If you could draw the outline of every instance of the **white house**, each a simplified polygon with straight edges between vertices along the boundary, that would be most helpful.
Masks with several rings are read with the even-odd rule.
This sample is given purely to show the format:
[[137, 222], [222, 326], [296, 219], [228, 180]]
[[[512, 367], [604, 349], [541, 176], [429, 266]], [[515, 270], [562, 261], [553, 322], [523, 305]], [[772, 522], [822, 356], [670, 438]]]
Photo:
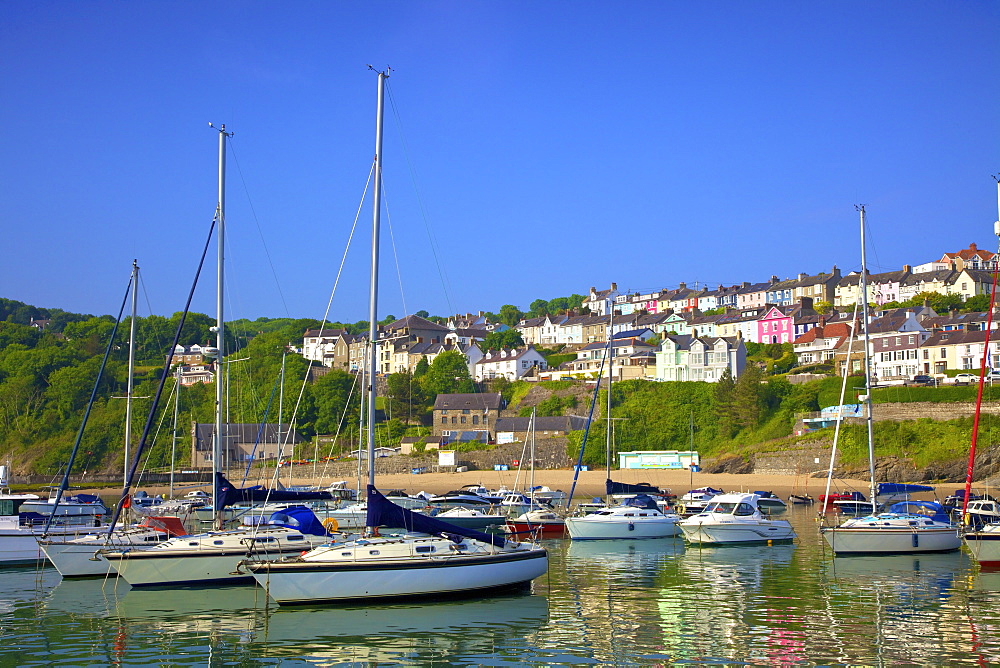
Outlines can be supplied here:
[[529, 345], [525, 348], [495, 351], [491, 350], [475, 364], [474, 378], [478, 381], [488, 380], [502, 377], [512, 381], [519, 379], [535, 369], [542, 371], [547, 369], [547, 364], [545, 358], [535, 350], [534, 346]]

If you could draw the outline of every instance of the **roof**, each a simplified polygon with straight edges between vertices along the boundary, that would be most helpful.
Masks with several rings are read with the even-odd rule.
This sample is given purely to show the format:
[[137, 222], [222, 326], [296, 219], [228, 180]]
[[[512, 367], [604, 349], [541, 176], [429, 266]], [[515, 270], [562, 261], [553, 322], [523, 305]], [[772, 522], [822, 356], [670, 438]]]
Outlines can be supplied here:
[[316, 328], [317, 329], [307, 329], [303, 337], [317, 337], [321, 336], [326, 337], [328, 336], [333, 337], [348, 333], [343, 328], [324, 328], [321, 333], [320, 329]]
[[438, 394], [435, 400], [434, 410], [457, 410], [461, 409], [478, 410], [500, 410], [502, 406], [502, 397], [500, 393], [465, 393], [463, 394]]
[[448, 327], [435, 323], [415, 315], [409, 315], [385, 326], [386, 331], [404, 329], [402, 328], [450, 332]]

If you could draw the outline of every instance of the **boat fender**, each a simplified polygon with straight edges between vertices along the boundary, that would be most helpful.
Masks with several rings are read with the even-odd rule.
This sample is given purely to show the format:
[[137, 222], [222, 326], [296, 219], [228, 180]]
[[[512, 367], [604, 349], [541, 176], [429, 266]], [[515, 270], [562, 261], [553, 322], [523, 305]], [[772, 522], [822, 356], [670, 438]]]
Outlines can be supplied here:
[[634, 531], [635, 527], [634, 523], [630, 522], [628, 525], [628, 530], [630, 531]]
[[323, 527], [327, 530], [328, 533], [333, 533], [337, 531], [339, 527], [338, 521], [335, 518], [330, 517], [323, 519], [322, 523]]

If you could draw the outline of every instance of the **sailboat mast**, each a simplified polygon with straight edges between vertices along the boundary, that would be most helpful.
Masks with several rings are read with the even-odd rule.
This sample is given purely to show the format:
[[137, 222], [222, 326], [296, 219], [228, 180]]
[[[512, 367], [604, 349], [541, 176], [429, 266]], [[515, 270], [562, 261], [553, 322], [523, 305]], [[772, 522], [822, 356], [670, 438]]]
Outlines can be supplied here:
[[[225, 196], [226, 140], [228, 135], [223, 124], [219, 129], [218, 177], [217, 228], [218, 265], [217, 270], [217, 310], [215, 331], [216, 335], [216, 364], [215, 383], [216, 387], [215, 422], [212, 463], [213, 473], [213, 490], [217, 495], [219, 490], [214, 490], [216, 477], [215, 473], [220, 471], [224, 440], [223, 427], [224, 386], [222, 370], [222, 364], [225, 354], [224, 318]], [[213, 498], [213, 521], [217, 524], [222, 517]]]
[[130, 446], [132, 431], [132, 400], [134, 392], [135, 340], [136, 330], [138, 274], [139, 269], [135, 258], [132, 265], [131, 284], [131, 313], [129, 347], [128, 370], [126, 401], [125, 434], [124, 439], [124, 475], [123, 480], [127, 478], [130, 465]]
[[375, 418], [376, 380], [378, 372], [377, 319], [379, 248], [380, 215], [382, 192], [382, 154], [383, 120], [385, 72], [378, 72], [378, 97], [376, 127], [375, 168], [373, 198], [373, 213], [371, 279], [369, 319], [369, 331], [370, 357], [368, 396], [368, 484], [374, 487], [375, 467], [375, 435], [374, 428]]
[[866, 229], [865, 209], [864, 205], [859, 205], [861, 236], [861, 290], [863, 341], [863, 352], [866, 398], [866, 422], [869, 453], [870, 475], [870, 497], [873, 515], [876, 511], [875, 503], [876, 493], [872, 406], [871, 387], [871, 369], [869, 347], [870, 343], [869, 330], [869, 313], [866, 252]]
[[[609, 338], [608, 345], [608, 373], [607, 422], [606, 456], [607, 479], [611, 479], [611, 472], [612, 428], [613, 424], [611, 411], [612, 407], [613, 361], [614, 354], [613, 343], [614, 334], [613, 330], [614, 302], [614, 296], [609, 294], [609, 323], [608, 334]], [[610, 506], [610, 494], [606, 503]]]
[[178, 437], [178, 433], [177, 429], [179, 413], [179, 398], [181, 386], [181, 365], [178, 363], [175, 378], [175, 401], [173, 417], [172, 441], [169, 486], [169, 498], [174, 499], [174, 478], [176, 451]]

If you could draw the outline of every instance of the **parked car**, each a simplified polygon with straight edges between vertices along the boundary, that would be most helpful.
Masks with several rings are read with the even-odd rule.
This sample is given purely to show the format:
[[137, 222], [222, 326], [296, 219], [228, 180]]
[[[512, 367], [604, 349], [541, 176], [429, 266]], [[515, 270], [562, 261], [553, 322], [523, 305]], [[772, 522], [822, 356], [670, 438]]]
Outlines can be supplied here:
[[975, 374], [969, 373], [960, 373], [955, 376], [953, 380], [954, 384], [972, 384], [978, 382], [979, 376]]
[[986, 374], [986, 379], [990, 381], [1000, 381], [1000, 369], [992, 369]]
[[934, 384], [934, 378], [928, 375], [918, 374], [913, 377], [910, 384], [921, 385], [925, 385]]

